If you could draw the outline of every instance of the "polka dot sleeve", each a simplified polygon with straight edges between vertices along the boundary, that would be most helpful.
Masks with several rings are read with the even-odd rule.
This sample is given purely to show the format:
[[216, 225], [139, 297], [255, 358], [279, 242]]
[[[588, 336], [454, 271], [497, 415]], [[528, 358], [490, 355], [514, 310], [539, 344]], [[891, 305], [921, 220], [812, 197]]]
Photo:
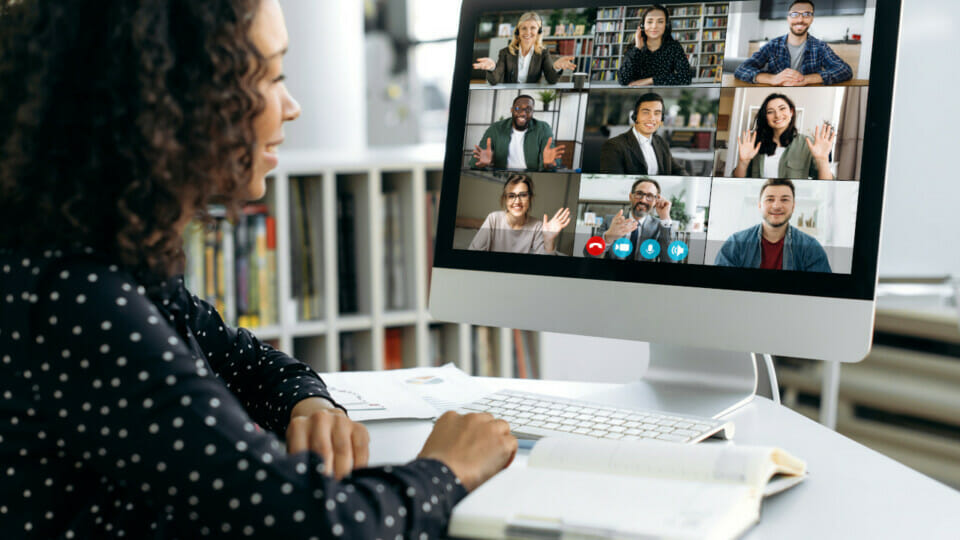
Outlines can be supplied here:
[[[176, 294], [158, 303], [126, 273], [99, 263], [75, 261], [41, 274], [39, 286], [16, 297], [0, 319], [0, 339], [4, 355], [0, 427], [0, 457], [5, 466], [0, 503], [0, 528], [38, 537], [200, 537], [209, 535], [312, 538], [432, 538], [444, 535], [451, 509], [466, 493], [450, 470], [438, 461], [418, 460], [404, 466], [363, 469], [340, 482], [323, 475], [322, 458], [309, 451], [287, 456], [275, 434], [257, 429], [242, 402], [215, 373], [200, 344], [215, 346], [204, 322], [194, 323], [207, 330], [206, 340], [194, 340], [185, 319], [192, 308], [178, 304]], [[256, 350], [252, 338], [239, 331], [225, 342]], [[296, 387], [298, 378], [283, 375], [265, 385], [274, 388]], [[13, 279], [0, 283], [0, 295], [13, 295], [13, 289], [31, 281]], [[277, 358], [262, 352], [240, 355], [248, 359]], [[18, 273], [33, 276], [29, 263]], [[252, 382], [237, 380], [234, 388], [249, 386]], [[223, 368], [231, 365], [224, 353]]]
[[333, 402], [322, 380], [311, 368], [266, 344], [261, 342], [249, 330], [227, 326], [213, 306], [188, 292], [181, 277], [173, 281], [171, 295], [174, 299], [168, 303], [172, 311], [185, 307], [183, 317], [215, 373], [223, 379], [256, 422], [282, 436], [286, 430], [293, 407], [301, 400], [310, 397], [323, 397]]

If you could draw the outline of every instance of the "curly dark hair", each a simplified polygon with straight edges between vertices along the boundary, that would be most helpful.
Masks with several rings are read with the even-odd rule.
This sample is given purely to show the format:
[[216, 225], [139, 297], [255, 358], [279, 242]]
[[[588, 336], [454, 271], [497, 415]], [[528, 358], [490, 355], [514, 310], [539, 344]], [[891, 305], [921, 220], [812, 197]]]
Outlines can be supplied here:
[[183, 266], [182, 238], [174, 225], [180, 220], [185, 202], [192, 202], [200, 218], [210, 220], [204, 206], [215, 195], [235, 213], [240, 207], [239, 195], [251, 179], [255, 139], [252, 121], [265, 105], [255, 86], [267, 66], [248, 34], [260, 0], [102, 0], [95, 3], [81, 0], [0, 0], [0, 248], [27, 249], [42, 246], [85, 245], [116, 259], [145, 281], [156, 282], [178, 272]]

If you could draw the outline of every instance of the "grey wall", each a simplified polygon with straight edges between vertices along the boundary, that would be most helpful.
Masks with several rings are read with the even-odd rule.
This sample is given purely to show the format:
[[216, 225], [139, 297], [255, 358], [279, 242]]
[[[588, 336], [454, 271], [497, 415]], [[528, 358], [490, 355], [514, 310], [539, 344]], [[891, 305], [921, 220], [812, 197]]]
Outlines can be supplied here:
[[955, 0], [904, 0], [892, 127], [891, 150], [887, 173], [885, 214], [879, 267], [881, 276], [960, 274], [960, 249], [955, 247], [959, 242], [954, 232], [960, 200], [960, 181], [956, 158], [960, 144], [958, 136], [960, 69], [954, 60], [960, 47], [960, 17]]

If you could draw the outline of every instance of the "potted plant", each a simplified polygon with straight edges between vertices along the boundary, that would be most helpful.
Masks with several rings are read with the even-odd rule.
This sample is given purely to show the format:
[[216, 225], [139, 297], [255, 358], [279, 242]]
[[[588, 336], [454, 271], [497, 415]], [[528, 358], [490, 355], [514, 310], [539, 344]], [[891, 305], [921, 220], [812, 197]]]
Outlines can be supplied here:
[[685, 231], [692, 217], [686, 213], [686, 203], [683, 199], [686, 190], [684, 189], [677, 195], [670, 197], [671, 203], [670, 216], [671, 220], [678, 222], [680, 225], [677, 231]]
[[543, 110], [548, 112], [549, 108], [549, 104], [555, 100], [558, 96], [557, 91], [548, 89], [539, 92], [540, 99], [543, 104]]

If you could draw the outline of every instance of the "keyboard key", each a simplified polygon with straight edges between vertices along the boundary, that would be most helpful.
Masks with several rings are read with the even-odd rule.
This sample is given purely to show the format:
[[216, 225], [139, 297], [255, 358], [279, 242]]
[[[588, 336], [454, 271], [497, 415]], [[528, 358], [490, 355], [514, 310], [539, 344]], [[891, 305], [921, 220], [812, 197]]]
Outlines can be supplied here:
[[620, 433], [610, 433], [606, 435], [603, 437], [607, 439], [617, 440], [622, 438], [624, 436]]

